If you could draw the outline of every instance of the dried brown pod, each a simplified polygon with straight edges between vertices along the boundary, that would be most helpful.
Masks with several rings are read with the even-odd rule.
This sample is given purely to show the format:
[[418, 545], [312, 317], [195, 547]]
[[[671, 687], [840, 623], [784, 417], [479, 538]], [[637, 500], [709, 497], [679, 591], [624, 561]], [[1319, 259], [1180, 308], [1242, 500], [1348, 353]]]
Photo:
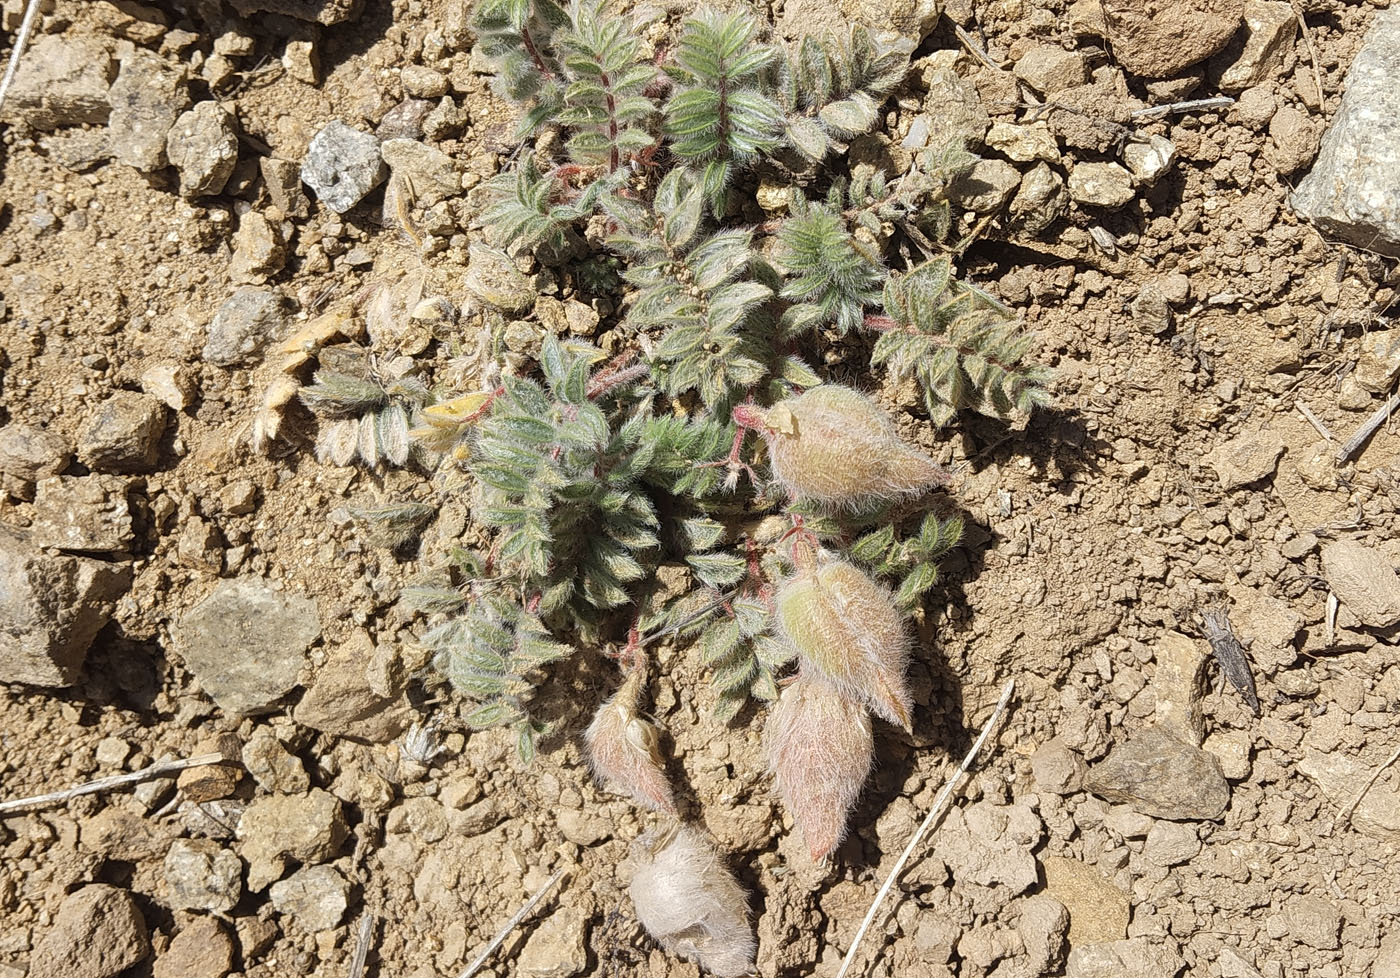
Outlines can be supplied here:
[[765, 440], [773, 474], [794, 499], [805, 500], [831, 509], [854, 508], [911, 495], [948, 481], [947, 470], [903, 441], [891, 420], [876, 404], [850, 388], [826, 383], [765, 409], [750, 405], [737, 406], [732, 414], [737, 425], [758, 431]]
[[912, 698], [905, 676], [909, 650], [908, 635], [891, 593], [850, 562], [817, 556], [782, 584], [776, 596], [777, 623], [785, 638], [796, 648], [803, 662], [850, 697], [865, 703], [875, 714], [909, 731], [912, 727]]
[[668, 951], [696, 961], [703, 970], [720, 978], [738, 978], [753, 971], [756, 942], [748, 911], [748, 895], [723, 862], [714, 844], [702, 830], [688, 825], [673, 824], [664, 830], [645, 834], [632, 845], [632, 877], [629, 890], [640, 923]]
[[637, 803], [649, 809], [675, 815], [677, 811], [659, 748], [659, 733], [656, 727], [640, 714], [639, 709], [644, 673], [640, 668], [634, 668], [617, 692], [600, 706], [584, 736], [586, 751], [590, 765], [601, 783], [618, 793], [630, 795]]
[[764, 752], [778, 792], [795, 821], [814, 861], [824, 860], [844, 838], [850, 814], [869, 774], [873, 759], [873, 735], [866, 710], [823, 679], [802, 672], [786, 689], [770, 713], [764, 729]]

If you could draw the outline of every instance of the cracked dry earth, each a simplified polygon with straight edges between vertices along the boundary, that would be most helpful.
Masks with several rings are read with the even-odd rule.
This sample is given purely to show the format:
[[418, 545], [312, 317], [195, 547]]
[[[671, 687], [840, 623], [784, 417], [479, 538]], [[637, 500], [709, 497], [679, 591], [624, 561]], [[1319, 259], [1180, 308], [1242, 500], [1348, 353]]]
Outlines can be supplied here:
[[[859, 975], [1120, 978], [1396, 978], [1400, 973], [1400, 766], [1373, 776], [1399, 744], [1400, 433], [1387, 423], [1344, 463], [1336, 450], [1394, 390], [1396, 259], [1320, 235], [1288, 203], [1338, 109], [1348, 70], [1386, 3], [1165, 0], [1155, 29], [1130, 3], [1084, 1], [778, 0], [757, 10], [779, 40], [851, 18], [904, 33], [920, 46], [881, 128], [850, 151], [898, 176], [922, 141], [959, 134], [988, 162], [958, 200], [965, 228], [981, 227], [961, 270], [1024, 317], [1054, 369], [1054, 406], [1012, 429], [971, 417], [931, 430], [911, 389], [878, 392], [906, 434], [960, 474], [950, 496], [970, 528], [916, 622], [914, 734], [878, 726], [876, 770], [831, 865], [812, 866], [761, 770], [758, 708], [724, 726], [690, 649], [661, 645], [650, 692], [683, 811], [712, 833], [752, 897], [760, 976], [834, 975], [875, 892], [1009, 677], [1018, 683], [1011, 711], [967, 787], [904, 874], [861, 954]], [[591, 782], [577, 740], [613, 675], [597, 655], [553, 672], [539, 694], [555, 730], [527, 770], [503, 731], [469, 733], [421, 689], [420, 620], [397, 609], [395, 595], [445, 543], [475, 532], [461, 500], [441, 500], [421, 473], [321, 465], [298, 434], [267, 457], [249, 451], [246, 434], [285, 337], [333, 303], [412, 268], [465, 307], [477, 188], [512, 152], [513, 109], [495, 98], [456, 0], [49, 1], [5, 110], [0, 190], [0, 337], [3, 341], [0, 798], [15, 799], [176, 758], [221, 751], [227, 762], [0, 818], [0, 978], [348, 975], [364, 934], [370, 975], [456, 976], [525, 899], [561, 868], [564, 877], [479, 975], [696, 976], [643, 935], [626, 894], [626, 853], [649, 819]], [[407, 140], [393, 165], [446, 188], [417, 215], [426, 237], [415, 252], [383, 220], [383, 186], [352, 187], [342, 214], [298, 179], [314, 137], [337, 121], [346, 147]], [[557, 323], [605, 344], [618, 312], [564, 295], [548, 269], [524, 267], [540, 297], [514, 330], [522, 355]], [[432, 501], [439, 509], [418, 553], [388, 552], [366, 539], [349, 512], [384, 499]], [[1253, 671], [1260, 713], [1220, 677], [1201, 625], [1205, 608], [1223, 606]], [[394, 337], [394, 353], [446, 373], [481, 321], [469, 314], [453, 330]], [[1225, 95], [1233, 103], [1154, 116], [1143, 108]], [[657, 7], [648, 41], [661, 41], [688, 6]], [[4, 0], [2, 25], [11, 44], [24, 4]], [[849, 381], [863, 354], [826, 366]], [[1193, 25], [1186, 38], [1151, 34], [1171, 22]]]

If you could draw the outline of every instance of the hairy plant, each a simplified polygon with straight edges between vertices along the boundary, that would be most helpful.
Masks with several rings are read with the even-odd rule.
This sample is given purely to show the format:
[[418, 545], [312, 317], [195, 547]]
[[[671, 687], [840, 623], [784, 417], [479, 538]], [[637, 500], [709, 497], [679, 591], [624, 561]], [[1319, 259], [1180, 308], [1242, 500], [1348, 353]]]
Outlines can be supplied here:
[[849, 817], [869, 775], [873, 760], [873, 733], [865, 709], [829, 683], [804, 671], [787, 687], [766, 721], [763, 738], [765, 755], [779, 795], [796, 822], [814, 862], [826, 859], [845, 836]]
[[788, 117], [785, 130], [786, 142], [812, 161], [820, 162], [836, 144], [872, 129], [877, 122], [880, 103], [901, 82], [908, 69], [912, 45], [902, 38], [893, 42], [878, 40], [864, 25], [855, 25], [846, 34], [821, 40], [810, 36], [802, 39], [792, 50], [785, 52], [776, 86]]
[[696, 172], [703, 197], [715, 216], [724, 214], [728, 188], [737, 171], [779, 145], [784, 121], [781, 110], [761, 85], [763, 72], [778, 54], [772, 47], [755, 41], [756, 24], [751, 15], [703, 10], [685, 22], [671, 70], [676, 88], [664, 107], [664, 131], [675, 159]]
[[1028, 412], [1049, 402], [1045, 386], [1048, 371], [1028, 359], [1036, 341], [991, 298], [952, 279], [950, 263], [945, 258], [927, 262], [906, 275], [890, 277], [883, 292], [886, 315], [867, 317], [867, 324], [881, 332], [871, 359], [877, 365], [887, 365], [896, 378], [912, 376], [922, 388], [930, 417], [936, 425], [946, 424], [961, 409], [970, 408], [1004, 418], [1014, 411]]
[[509, 725], [516, 729], [518, 752], [525, 762], [534, 757], [536, 737], [545, 729], [528, 712], [528, 697], [535, 685], [533, 673], [541, 667], [568, 655], [573, 649], [555, 640], [539, 618], [525, 610], [519, 602], [501, 595], [482, 595], [469, 602], [458, 595], [457, 614], [423, 635], [422, 643], [434, 656], [434, 665], [456, 691], [468, 697], [474, 704], [465, 714], [465, 721], [475, 728]]
[[632, 845], [630, 894], [639, 920], [647, 932], [668, 950], [697, 962], [704, 971], [720, 978], [739, 978], [752, 973], [757, 944], [748, 911], [748, 894], [725, 865], [712, 840], [702, 830], [689, 825], [675, 824], [641, 835]]
[[[962, 537], [962, 519], [931, 512], [927, 492], [950, 481], [948, 472], [907, 440], [871, 398], [825, 379], [872, 340], [875, 371], [916, 381], [935, 425], [966, 409], [1003, 417], [1044, 404], [1046, 375], [1031, 359], [1035, 342], [996, 301], [955, 278], [954, 259], [964, 245], [947, 189], [975, 160], [960, 144], [926, 149], [899, 175], [843, 159], [849, 141], [875, 128], [906, 75], [913, 48], [859, 28], [786, 46], [771, 43], [752, 13], [699, 10], [679, 24], [669, 42], [617, 15], [600, 0], [482, 0], [474, 13], [480, 52], [497, 67], [497, 90], [522, 108], [521, 137], [540, 136], [486, 186], [480, 225], [495, 247], [472, 243], [473, 262], [487, 254], [519, 293], [530, 287], [595, 307], [608, 354], [541, 321], [539, 354], [500, 345], [510, 320], [523, 314], [513, 295], [469, 310], [487, 339], [440, 397], [315, 389], [307, 402], [330, 424], [378, 416], [396, 403], [445, 495], [469, 491], [473, 522], [448, 560], [449, 579], [404, 595], [433, 619], [423, 640], [450, 683], [467, 698], [472, 725], [513, 724], [526, 754], [543, 728], [529, 710], [537, 669], [583, 645], [605, 645], [625, 667], [623, 686], [598, 708], [582, 740], [597, 778], [647, 808], [675, 813], [657, 729], [640, 711], [646, 683], [639, 650], [662, 638], [684, 645], [709, 675], [719, 718], [732, 720], [752, 698], [771, 703], [764, 737], [769, 767], [814, 859], [826, 859], [838, 845], [874, 758], [870, 713], [911, 730], [915, 711], [905, 672], [911, 646], [904, 619], [937, 582], [939, 562]], [[754, 954], [741, 894], [721, 893], [715, 850], [687, 828], [644, 845], [638, 915], [660, 941], [717, 974], [746, 974]], [[400, 456], [396, 440], [375, 438], [376, 457]], [[533, 257], [541, 272], [531, 281], [512, 262]]]
[[372, 468], [385, 464], [402, 467], [409, 459], [412, 446], [409, 431], [415, 413], [432, 400], [430, 392], [420, 380], [408, 375], [382, 384], [375, 380], [322, 369], [316, 373], [313, 384], [300, 389], [298, 397], [321, 421], [316, 441], [317, 459], [344, 466], [358, 459]]
[[912, 495], [948, 481], [946, 470], [905, 443], [885, 413], [868, 399], [847, 387], [827, 383], [765, 409], [746, 404], [734, 409], [735, 422], [758, 433], [764, 438], [774, 476], [792, 498], [809, 501], [829, 509], [858, 509], [869, 504]]

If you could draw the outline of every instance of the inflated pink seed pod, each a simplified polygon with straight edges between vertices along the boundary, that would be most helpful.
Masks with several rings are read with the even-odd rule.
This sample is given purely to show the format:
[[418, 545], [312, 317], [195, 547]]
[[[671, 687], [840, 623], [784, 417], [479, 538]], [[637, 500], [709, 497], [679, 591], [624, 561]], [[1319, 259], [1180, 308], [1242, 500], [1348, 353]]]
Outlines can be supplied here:
[[845, 694], [866, 704], [875, 714], [907, 730], [912, 730], [912, 698], [905, 675], [910, 645], [902, 617], [888, 591], [850, 562], [819, 557], [811, 566], [802, 567], [780, 587], [775, 598], [778, 628], [799, 654], [804, 665], [831, 682]]
[[874, 735], [864, 707], [843, 695], [836, 687], [820, 678], [802, 673], [785, 689], [770, 713], [764, 729], [764, 751], [779, 794], [795, 821], [814, 861], [824, 860], [845, 837], [848, 819], [872, 767]]
[[666, 950], [696, 961], [705, 972], [723, 978], [738, 978], [753, 972], [756, 942], [748, 910], [748, 895], [726, 866], [711, 840], [703, 831], [689, 825], [675, 824], [659, 832], [648, 833], [633, 843], [629, 892], [641, 924]]
[[749, 404], [734, 408], [733, 417], [737, 424], [757, 431], [764, 437], [773, 474], [793, 498], [809, 501], [831, 509], [854, 508], [915, 494], [948, 481], [948, 471], [903, 441], [891, 420], [876, 404], [850, 388], [826, 383], [765, 409]]
[[642, 716], [638, 708], [645, 673], [638, 669], [631, 672], [617, 693], [601, 705], [584, 735], [587, 758], [598, 780], [610, 789], [630, 796], [639, 804], [649, 809], [675, 815], [677, 811], [659, 748], [659, 733], [656, 727]]

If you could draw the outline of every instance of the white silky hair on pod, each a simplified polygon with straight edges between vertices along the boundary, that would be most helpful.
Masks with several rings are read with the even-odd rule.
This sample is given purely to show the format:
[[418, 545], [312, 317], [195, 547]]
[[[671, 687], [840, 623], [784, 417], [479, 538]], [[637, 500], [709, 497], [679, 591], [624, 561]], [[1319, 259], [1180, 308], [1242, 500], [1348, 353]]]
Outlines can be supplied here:
[[632, 845], [633, 873], [629, 891], [638, 916], [645, 929], [668, 951], [696, 961], [704, 971], [721, 978], [738, 978], [753, 972], [757, 941], [748, 915], [748, 894], [725, 865], [711, 840], [701, 831], [688, 825], [677, 825], [663, 831], [646, 833]]

